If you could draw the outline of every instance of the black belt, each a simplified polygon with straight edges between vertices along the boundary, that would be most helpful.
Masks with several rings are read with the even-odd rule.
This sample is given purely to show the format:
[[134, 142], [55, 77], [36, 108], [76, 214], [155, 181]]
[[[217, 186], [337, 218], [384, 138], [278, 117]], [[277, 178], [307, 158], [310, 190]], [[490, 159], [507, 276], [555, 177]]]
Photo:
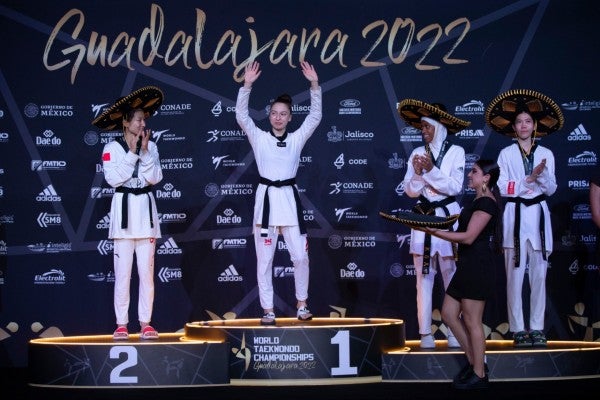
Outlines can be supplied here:
[[265, 193], [263, 204], [263, 211], [261, 229], [261, 236], [264, 237], [268, 236], [268, 228], [269, 224], [268, 222], [270, 210], [270, 206], [268, 192], [269, 186], [277, 187], [292, 186], [296, 204], [297, 218], [301, 234], [305, 234], [306, 230], [302, 214], [302, 207], [298, 191], [295, 185], [295, 178], [291, 178], [286, 180], [282, 180], [272, 181], [264, 177], [260, 177], [260, 183], [267, 186]]
[[[515, 268], [520, 266], [520, 214], [520, 205], [522, 204], [528, 207], [535, 204], [538, 204], [546, 200], [546, 196], [542, 194], [530, 199], [518, 197], [508, 197], [504, 199], [508, 202], [516, 203], [515, 208], [515, 220], [513, 232], [515, 251]], [[542, 249], [542, 255], [544, 260], [547, 260], [545, 240], [545, 212], [542, 207], [542, 214], [540, 218], [539, 225]]]
[[151, 193], [151, 186], [147, 186], [142, 188], [132, 188], [120, 186], [115, 189], [115, 192], [123, 193], [121, 205], [122, 212], [121, 229], [127, 229], [128, 225], [128, 195], [131, 194], [136, 195], [147, 194], [149, 201], [149, 213], [150, 223], [151, 227], [154, 227], [153, 223], [152, 208], [152, 203], [151, 196], [148, 194]]
[[[435, 215], [435, 209], [441, 207], [447, 217], [451, 214], [446, 206], [456, 201], [454, 195], [441, 200], [432, 202], [428, 200], [425, 196], [421, 195], [419, 197], [419, 201], [413, 208], [413, 212], [428, 215], [432, 214]], [[429, 274], [430, 259], [431, 235], [426, 233], [424, 245], [423, 260], [422, 274]], [[456, 247], [453, 243], [451, 243], [455, 260], [457, 258]]]

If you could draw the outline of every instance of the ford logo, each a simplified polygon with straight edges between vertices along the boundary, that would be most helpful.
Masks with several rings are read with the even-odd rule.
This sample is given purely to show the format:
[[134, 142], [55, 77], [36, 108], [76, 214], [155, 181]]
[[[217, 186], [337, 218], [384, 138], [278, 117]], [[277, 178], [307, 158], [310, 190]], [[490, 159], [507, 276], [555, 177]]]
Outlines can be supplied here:
[[347, 99], [340, 101], [340, 105], [343, 107], [356, 107], [360, 106], [360, 101], [355, 99]]

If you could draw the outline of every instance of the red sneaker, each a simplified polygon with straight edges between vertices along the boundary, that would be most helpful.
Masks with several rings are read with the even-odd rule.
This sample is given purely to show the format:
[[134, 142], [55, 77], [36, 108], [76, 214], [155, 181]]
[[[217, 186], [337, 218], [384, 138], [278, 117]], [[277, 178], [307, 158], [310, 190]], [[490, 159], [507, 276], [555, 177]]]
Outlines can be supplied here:
[[149, 326], [144, 327], [141, 333], [140, 338], [146, 340], [155, 340], [159, 338], [158, 333], [152, 326], [148, 325]]
[[129, 334], [127, 328], [122, 326], [116, 329], [113, 334], [113, 339], [116, 340], [126, 340], [129, 338]]

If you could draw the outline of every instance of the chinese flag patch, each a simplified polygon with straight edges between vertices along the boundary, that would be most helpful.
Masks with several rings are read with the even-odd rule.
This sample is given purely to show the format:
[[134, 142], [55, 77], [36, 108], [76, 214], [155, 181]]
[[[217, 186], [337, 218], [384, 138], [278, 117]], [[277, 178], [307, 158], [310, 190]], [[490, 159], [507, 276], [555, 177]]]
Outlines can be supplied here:
[[103, 153], [102, 158], [103, 161], [110, 161], [110, 154], [108, 151], [107, 153]]

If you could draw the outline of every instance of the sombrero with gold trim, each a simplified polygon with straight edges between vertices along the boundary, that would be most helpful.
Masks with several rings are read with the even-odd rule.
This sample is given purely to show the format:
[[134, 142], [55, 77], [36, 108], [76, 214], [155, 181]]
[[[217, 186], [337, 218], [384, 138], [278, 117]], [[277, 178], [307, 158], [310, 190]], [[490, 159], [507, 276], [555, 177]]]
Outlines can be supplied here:
[[460, 214], [451, 215], [447, 217], [443, 217], [432, 215], [421, 214], [408, 211], [397, 212], [397, 215], [391, 215], [383, 212], [379, 212], [379, 215], [386, 219], [404, 224], [412, 228], [427, 227], [431, 228], [446, 229], [450, 228], [458, 218]]
[[456, 133], [466, 128], [471, 124], [470, 121], [463, 120], [456, 117], [447, 112], [445, 106], [439, 103], [432, 103], [430, 104], [419, 100], [411, 99], [403, 99], [398, 106], [398, 112], [401, 118], [407, 123], [418, 129], [421, 129], [421, 117], [427, 117], [436, 120], [445, 126], [450, 134]]
[[158, 87], [152, 86], [147, 86], [136, 90], [128, 95], [117, 99], [113, 105], [92, 121], [92, 124], [104, 130], [109, 130], [122, 129], [123, 125], [123, 119], [127, 112], [133, 109], [143, 109], [146, 118], [150, 117], [161, 105], [164, 97], [162, 91]]
[[537, 122], [537, 126], [536, 130], [537, 136], [544, 136], [561, 129], [564, 123], [564, 116], [559, 106], [551, 99], [547, 96], [534, 90], [522, 89], [514, 89], [505, 92], [497, 96], [491, 101], [486, 110], [485, 117], [485, 121], [494, 131], [512, 137], [516, 136], [513, 127], [513, 123], [517, 115], [524, 111], [530, 114]]

